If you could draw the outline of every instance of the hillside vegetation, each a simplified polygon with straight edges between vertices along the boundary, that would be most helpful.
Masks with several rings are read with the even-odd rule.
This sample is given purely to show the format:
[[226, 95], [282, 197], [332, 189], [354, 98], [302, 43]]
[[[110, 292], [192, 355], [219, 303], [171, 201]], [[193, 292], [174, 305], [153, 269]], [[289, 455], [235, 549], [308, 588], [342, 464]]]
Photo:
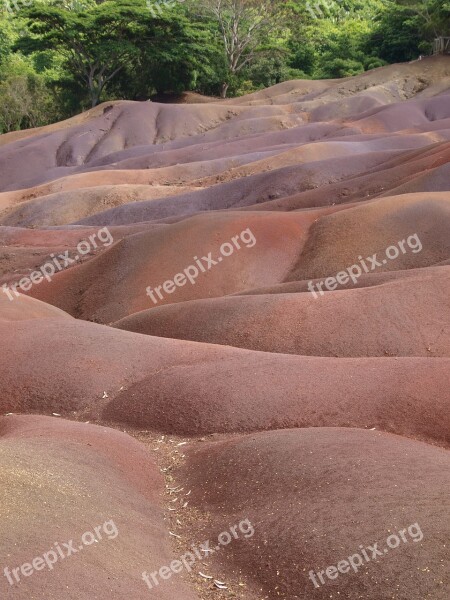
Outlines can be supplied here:
[[115, 100], [147, 100], [155, 95], [177, 97], [184, 92], [192, 91], [209, 96], [240, 96], [290, 79], [323, 79], [353, 76], [386, 64], [415, 60], [422, 54], [430, 54], [434, 37], [449, 33], [450, 3], [443, 0], [398, 1], [382, 0], [320, 0], [313, 2], [302, 0], [110, 0], [104, 2], [90, 0], [1, 0], [0, 27], [0, 133], [44, 125], [72, 116], [102, 101]]

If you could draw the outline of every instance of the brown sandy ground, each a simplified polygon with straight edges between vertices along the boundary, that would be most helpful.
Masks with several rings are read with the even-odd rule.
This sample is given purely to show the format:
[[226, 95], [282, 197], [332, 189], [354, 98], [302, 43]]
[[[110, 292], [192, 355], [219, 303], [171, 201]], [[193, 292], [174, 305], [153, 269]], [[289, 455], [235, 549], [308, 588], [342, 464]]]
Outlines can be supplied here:
[[307, 357], [257, 352], [234, 348], [139, 335], [77, 320], [56, 318], [0, 322], [2, 341], [8, 351], [0, 365], [0, 412], [55, 412], [88, 420], [106, 420], [162, 432], [189, 436], [221, 432], [238, 432], [295, 427], [325, 426], [372, 427], [444, 445], [449, 443], [450, 397], [448, 383], [449, 358], [360, 358], [350, 359]]
[[[141, 599], [175, 600], [181, 597], [191, 600], [197, 598], [180, 579], [169, 580], [158, 590], [149, 590], [141, 578], [141, 573], [151, 567], [157, 568], [171, 562], [170, 537], [164, 523], [161, 505], [165, 479], [142, 445], [123, 434], [108, 428], [59, 420], [55, 418], [32, 416], [9, 416], [0, 418], [0, 442], [1, 470], [0, 503], [1, 565], [11, 569], [29, 562], [52, 549], [56, 541], [67, 555], [50, 570], [46, 567], [26, 577], [19, 573], [21, 581], [12, 587], [2, 572], [1, 597], [31, 600], [47, 600], [110, 598], [121, 600], [126, 597]], [[106, 528], [101, 540], [80, 550], [82, 534], [112, 520], [118, 531], [116, 536], [112, 525]], [[68, 556], [62, 543], [75, 540], [76, 555]]]
[[[12, 302], [0, 291], [0, 414], [24, 413], [0, 417], [0, 554], [6, 566], [14, 567], [113, 518], [120, 534], [12, 587], [2, 575], [0, 597], [36, 600], [154, 598], [160, 600], [263, 600], [333, 598], [352, 600], [443, 600], [449, 596], [448, 566], [449, 325], [450, 57], [437, 57], [404, 65], [392, 65], [344, 80], [287, 82], [242, 98], [223, 101], [188, 95], [181, 103], [109, 102], [59, 124], [0, 136], [0, 285], [18, 281], [59, 252], [75, 252], [78, 243], [108, 225], [115, 243], [92, 252], [76, 264]], [[256, 531], [250, 539], [240, 539], [150, 592], [142, 580], [141, 571], [157, 570], [199, 542], [210, 539], [249, 517]], [[309, 569], [317, 572], [417, 521], [423, 532], [423, 541], [403, 543], [356, 573], [344, 574], [317, 589], [308, 578]], [[408, 251], [352, 283], [315, 300], [308, 292], [308, 281], [318, 282], [417, 233], [421, 252]], [[221, 244], [249, 228], [257, 240], [155, 305], [146, 293], [191, 265], [195, 256], [218, 255]], [[225, 582], [228, 589], [220, 590], [199, 571]], [[116, 430], [125, 428], [148, 448]]]
[[[109, 247], [109, 237], [102, 233], [102, 239], [107, 241], [108, 246], [101, 242], [98, 235], [99, 227], [84, 227], [72, 226], [68, 228], [30, 229], [14, 227], [0, 227], [0, 284], [6, 283], [10, 285], [19, 282], [22, 277], [29, 276], [30, 272], [38, 270], [45, 264], [53, 260], [52, 254], [56, 258], [67, 251], [72, 259], [78, 255], [78, 260], [64, 268], [69, 269], [91, 259]], [[142, 231], [148, 231], [164, 227], [164, 225], [138, 224], [131, 226], [108, 228], [113, 240], [117, 242], [128, 235]], [[81, 255], [76, 250], [78, 243], [89, 240], [92, 235], [96, 236], [97, 248], [90, 242], [90, 250], [87, 254]], [[59, 264], [64, 265], [65, 261], [61, 260]]]
[[[134, 313], [154, 307], [154, 303], [145, 291], [148, 286], [155, 288], [196, 262], [193, 258], [205, 256], [210, 252], [217, 259], [221, 244], [249, 228], [257, 241], [253, 247], [240, 249], [212, 269], [200, 274], [194, 285], [187, 284], [170, 294], [164, 294], [159, 305], [203, 298], [219, 297], [288, 281], [331, 277], [359, 261], [358, 257], [384, 256], [388, 247], [417, 234], [423, 250], [402, 252], [396, 260], [390, 260], [378, 267], [380, 271], [409, 269], [437, 265], [448, 258], [450, 239], [448, 235], [450, 213], [448, 195], [441, 193], [424, 198], [418, 194], [378, 199], [346, 210], [333, 207], [324, 212], [310, 211], [287, 213], [268, 212], [248, 213], [225, 212], [197, 216], [162, 229], [153, 230], [127, 238], [111, 247], [94, 260], [56, 275], [51, 283], [45, 282], [29, 291], [35, 297], [54, 304], [75, 316], [104, 323], [111, 323]], [[352, 234], [358, 228], [358, 237]]]
[[[217, 539], [217, 534], [248, 518], [256, 530], [252, 537], [235, 539], [210, 557], [212, 569], [221, 569], [226, 579], [240, 576], [250, 581], [249, 598], [291, 599], [340, 597], [350, 600], [366, 598], [405, 600], [443, 600], [448, 597], [448, 516], [449, 457], [447, 452], [427, 445], [380, 432], [331, 428], [275, 431], [183, 446], [186, 464], [174, 472], [176, 484], [192, 490], [189, 503], [204, 516], [191, 524], [198, 539]], [[383, 556], [369, 562], [365, 561], [359, 573], [341, 573], [334, 581], [325, 577], [326, 584], [317, 589], [308, 577], [309, 570], [320, 571], [343, 560], [376, 542]], [[387, 537], [418, 522], [424, 538], [416, 543], [410, 535], [394, 550], [386, 544]]]
[[99, 185], [95, 187], [61, 191], [40, 196], [37, 192], [35, 198], [27, 199], [20, 196], [18, 192], [6, 192], [0, 195], [0, 206], [5, 206], [4, 210], [0, 212], [0, 223], [5, 226], [22, 227], [43, 227], [65, 225], [109, 208], [144, 199], [149, 200], [153, 195], [158, 199], [165, 196], [175, 195], [182, 192], [182, 188], [174, 186], [135, 185], [124, 184], [120, 185]]
[[362, 356], [450, 356], [450, 324], [446, 316], [450, 313], [450, 267], [439, 267], [429, 274], [427, 268], [413, 278], [401, 279], [371, 287], [327, 292], [322, 298], [318, 289], [314, 288], [316, 297], [311, 293], [233, 296], [165, 305], [134, 314], [119, 321], [115, 326], [121, 329], [154, 336], [233, 346], [263, 351], [315, 356], [357, 357]]

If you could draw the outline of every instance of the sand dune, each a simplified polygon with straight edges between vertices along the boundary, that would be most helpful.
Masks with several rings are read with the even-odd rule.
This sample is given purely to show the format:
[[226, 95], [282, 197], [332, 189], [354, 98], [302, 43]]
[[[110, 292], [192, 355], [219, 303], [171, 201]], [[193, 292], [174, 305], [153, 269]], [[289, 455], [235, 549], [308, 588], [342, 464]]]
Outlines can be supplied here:
[[[191, 444], [187, 451], [187, 465], [177, 473], [177, 483], [194, 489], [191, 501], [197, 509], [210, 517], [192, 524], [197, 535], [214, 540], [229, 525], [247, 520], [252, 524], [254, 533], [246, 526], [247, 538], [243, 534], [209, 558], [209, 570], [221, 569], [225, 578], [245, 577], [250, 589], [274, 598], [278, 595], [292, 598], [317, 597], [323, 599], [338, 595], [350, 600], [361, 598], [390, 598], [399, 585], [401, 592], [399, 597], [420, 600], [427, 596], [442, 600], [446, 597], [445, 582], [446, 539], [442, 527], [449, 509], [448, 496], [448, 453], [424, 444], [377, 432], [334, 428], [320, 428], [271, 432], [204, 444]], [[376, 544], [383, 555], [372, 560], [373, 552], [368, 549], [368, 562], [360, 550]], [[324, 570], [348, 559], [336, 577], [337, 568], [328, 579]], [[361, 562], [354, 556], [355, 569], [349, 568], [348, 557], [360, 553]], [[405, 529], [405, 541], [389, 537]], [[316, 574], [322, 570], [323, 585]], [[317, 584], [308, 576], [311, 570]]]
[[450, 396], [448, 390], [449, 358], [360, 358], [352, 359], [307, 357], [261, 352], [140, 335], [77, 320], [37, 319], [10, 323], [0, 322], [2, 341], [9, 349], [0, 370], [0, 412], [53, 412], [84, 419], [104, 420], [178, 435], [205, 435], [219, 431], [229, 433], [291, 427], [330, 426], [373, 427], [445, 445], [449, 443]]
[[361, 356], [450, 356], [450, 324], [447, 316], [450, 312], [450, 268], [443, 267], [430, 274], [419, 274], [415, 277], [355, 290], [328, 291], [322, 296], [317, 288], [313, 288], [315, 297], [312, 292], [238, 296], [194, 301], [156, 307], [121, 320], [115, 325], [121, 329], [156, 336], [227, 345], [263, 351], [318, 356], [356, 357]]
[[[120, 532], [73, 557], [10, 585], [4, 572], [7, 598], [205, 600], [275, 600], [331, 597], [352, 600], [444, 600], [450, 594], [445, 564], [448, 542], [448, 450], [450, 442], [450, 57], [435, 57], [376, 69], [353, 78], [325, 81], [288, 81], [243, 97], [220, 100], [187, 93], [179, 103], [111, 101], [61, 123], [0, 136], [0, 416], [0, 552], [5, 567], [15, 568], [111, 519]], [[203, 552], [192, 567], [159, 579], [150, 590], [141, 573], [156, 573], [200, 544], [247, 522], [247, 528], [213, 553]], [[378, 541], [382, 549], [395, 533], [399, 546], [342, 573], [337, 564]], [[46, 278], [38, 275], [49, 261], [55, 270]]]
[[18, 321], [34, 319], [55, 318], [72, 318], [68, 314], [49, 304], [45, 303], [39, 301], [23, 295], [16, 297], [13, 294], [13, 300], [9, 299], [6, 294], [0, 294], [0, 320], [5, 321]]
[[[10, 571], [9, 578], [3, 582], [10, 595], [22, 599], [44, 594], [47, 599], [108, 597], [118, 599], [130, 594], [139, 599], [151, 598], [169, 600], [184, 597], [192, 600], [196, 597], [182, 582], [173, 580], [156, 592], [149, 589], [140, 578], [143, 571], [171, 561], [170, 542], [163, 520], [160, 498], [164, 486], [163, 477], [142, 446], [128, 436], [107, 428], [69, 422], [47, 417], [9, 416], [0, 418], [0, 452], [2, 468], [0, 473], [2, 516], [0, 527], [2, 545], [9, 548], [8, 555], [2, 557]], [[19, 582], [11, 570], [47, 553], [47, 563], [43, 557], [38, 569], [25, 577], [20, 570], [17, 574]], [[73, 540], [72, 550], [63, 544]], [[17, 523], [16, 513], [20, 513], [20, 524]]]

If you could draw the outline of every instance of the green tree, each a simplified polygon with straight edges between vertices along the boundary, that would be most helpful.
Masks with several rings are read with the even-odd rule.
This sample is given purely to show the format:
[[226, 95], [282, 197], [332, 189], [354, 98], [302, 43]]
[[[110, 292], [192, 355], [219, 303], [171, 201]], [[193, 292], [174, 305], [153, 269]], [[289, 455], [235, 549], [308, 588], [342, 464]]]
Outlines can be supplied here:
[[[63, 58], [66, 70], [87, 90], [92, 106], [96, 105], [107, 88], [118, 74], [126, 70], [131, 73], [136, 64], [150, 68], [151, 63], [158, 64], [165, 77], [165, 83], [181, 76], [185, 85], [190, 76], [186, 74], [202, 63], [207, 49], [203, 50], [199, 41], [189, 27], [187, 19], [175, 11], [166, 11], [156, 17], [152, 15], [142, 0], [107, 1], [81, 10], [79, 5], [72, 5], [70, 10], [53, 6], [36, 6], [28, 11], [30, 35], [18, 41], [15, 48], [30, 54], [39, 50], [55, 49]], [[150, 73], [155, 78], [156, 70]]]
[[82, 12], [64, 10], [56, 7], [36, 6], [28, 11], [30, 32], [33, 34], [18, 41], [15, 47], [27, 53], [54, 48], [64, 57], [66, 67], [77, 79], [81, 80], [88, 90], [92, 106], [97, 104], [104, 89], [111, 80], [136, 54], [136, 30], [137, 8], [131, 4], [122, 4], [107, 2]]
[[53, 95], [47, 85], [46, 78], [35, 71], [32, 62], [21, 56], [12, 54], [0, 67], [0, 132], [5, 132], [44, 125], [58, 118]]
[[281, 27], [285, 20], [286, 15], [283, 2], [279, 0], [197, 0], [190, 6], [197, 5], [216, 21], [226, 61], [227, 75], [221, 86], [221, 96], [225, 98], [231, 83], [241, 74], [244, 69], [252, 64], [257, 56], [268, 50], [268, 41]]
[[434, 0], [407, 1], [399, 0], [395, 2], [389, 2], [385, 10], [376, 21], [368, 46], [369, 51], [377, 50], [379, 56], [389, 62], [396, 62], [409, 61], [416, 58], [419, 54], [431, 52], [432, 42], [435, 37], [450, 35], [450, 1]]
[[391, 10], [395, 12], [396, 5], [409, 9], [410, 12], [417, 17], [417, 24], [422, 34], [428, 39], [442, 36], [446, 36], [450, 34], [450, 2], [447, 0], [398, 0], [395, 2], [391, 3]]
[[377, 52], [380, 57], [391, 63], [409, 61], [416, 59], [419, 54], [427, 48], [424, 47], [422, 34], [418, 16], [409, 8], [397, 5], [393, 5], [379, 17], [371, 34], [369, 37], [367, 47], [368, 52]]
[[289, 9], [299, 17], [290, 25], [291, 35], [287, 45], [290, 52], [288, 62], [291, 67], [303, 71], [309, 76], [316, 78], [340, 78], [358, 74], [369, 68], [382, 65], [383, 61], [372, 49], [368, 52], [367, 44], [373, 29], [375, 17], [384, 11], [387, 0], [319, 0], [315, 1], [301, 0], [289, 0]]

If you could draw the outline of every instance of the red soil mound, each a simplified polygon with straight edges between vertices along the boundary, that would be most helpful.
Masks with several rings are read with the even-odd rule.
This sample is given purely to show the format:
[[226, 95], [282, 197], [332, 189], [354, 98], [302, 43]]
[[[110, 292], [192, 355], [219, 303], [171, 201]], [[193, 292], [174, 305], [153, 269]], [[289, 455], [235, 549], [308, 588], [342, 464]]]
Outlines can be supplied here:
[[[157, 568], [171, 562], [170, 544], [160, 505], [163, 486], [162, 476], [144, 448], [130, 437], [109, 429], [44, 417], [8, 417], [0, 418], [0, 455], [1, 459], [0, 484], [2, 568], [9, 568], [2, 583], [3, 594], [20, 599], [41, 598], [56, 600], [63, 598], [93, 600], [122, 599], [127, 596], [143, 600], [148, 598], [170, 600], [195, 597], [180, 580], [168, 581], [156, 591], [150, 591], [141, 578], [142, 571]], [[42, 557], [36, 570], [26, 567], [14, 574], [13, 569], [32, 562], [37, 557]], [[73, 540], [72, 549], [63, 545]], [[59, 554], [58, 545], [64, 557]]]
[[[375, 268], [380, 271], [391, 270], [401, 270], [431, 266], [447, 259], [450, 253], [450, 239], [448, 235], [450, 223], [450, 205], [448, 193], [436, 193], [434, 194], [415, 194], [378, 199], [346, 210], [322, 217], [313, 226], [298, 263], [286, 279], [288, 281], [319, 278], [334, 275], [358, 262], [377, 253], [377, 261], [383, 263]], [[394, 259], [386, 258], [386, 250], [392, 246], [397, 246], [400, 255]], [[404, 251], [398, 243], [404, 241]], [[369, 272], [372, 268], [371, 263], [367, 261]], [[410, 249], [406, 243], [409, 238]]]
[[12, 295], [13, 300], [9, 299], [7, 294], [0, 293], [0, 320], [9, 321], [18, 321], [34, 319], [53, 318], [64, 318], [71, 319], [70, 315], [53, 306], [23, 295], [18, 296]]
[[362, 356], [450, 356], [450, 325], [447, 318], [450, 311], [450, 267], [440, 267], [431, 273], [418, 273], [415, 278], [402, 279], [374, 287], [333, 291], [321, 296], [317, 287], [312, 288], [314, 293], [243, 296], [207, 299], [156, 307], [120, 320], [115, 326], [121, 329], [156, 336], [235, 346], [254, 350], [316, 356], [357, 357]]
[[342, 180], [347, 181], [360, 172], [375, 169], [386, 162], [386, 152], [377, 152], [354, 158], [350, 161], [345, 156], [338, 159], [319, 160], [311, 164], [281, 167], [269, 172], [266, 166], [263, 173], [249, 176], [238, 179], [241, 169], [237, 170], [237, 174], [230, 173], [237, 180], [214, 186], [213, 183], [218, 179], [195, 182], [196, 184], [211, 185], [207, 189], [181, 194], [175, 197], [161, 200], [144, 201], [117, 207], [76, 222], [82, 225], [123, 225], [151, 220], [162, 219], [171, 216], [185, 217], [202, 211], [231, 209], [243, 209], [266, 203], [275, 198], [289, 197], [299, 191], [313, 187], [317, 187]]
[[[70, 269], [79, 264], [88, 261], [110, 247], [113, 241], [118, 241], [127, 236], [139, 232], [160, 229], [165, 225], [136, 224], [132, 226], [104, 228], [90, 227], [71, 226], [66, 228], [42, 229], [30, 229], [11, 227], [0, 227], [0, 243], [4, 250], [0, 254], [0, 284], [16, 285], [23, 277], [28, 277], [31, 272], [38, 270], [47, 263], [54, 263], [55, 271], [59, 273], [59, 268], [52, 258], [57, 258], [62, 269]], [[82, 253], [78, 252], [77, 247], [81, 242]], [[72, 261], [68, 265], [65, 256]]]
[[182, 192], [182, 188], [173, 186], [143, 185], [124, 185], [106, 186], [99, 185], [93, 188], [83, 188], [79, 190], [68, 190], [40, 196], [33, 199], [26, 200], [18, 196], [17, 192], [6, 192], [0, 195], [0, 208], [3, 202], [5, 209], [0, 214], [0, 223], [5, 226], [24, 227], [43, 227], [64, 225], [91, 216], [108, 208], [141, 200], [176, 195]]
[[[215, 215], [202, 215], [158, 230], [132, 236], [112, 246], [100, 256], [88, 263], [56, 275], [51, 283], [44, 282], [30, 291], [33, 296], [58, 306], [73, 315], [106, 323], [112, 322], [153, 305], [153, 300], [147, 295], [146, 288], [155, 288], [193, 265], [198, 271], [198, 277], [178, 288], [170, 294], [164, 293], [161, 303], [176, 302], [211, 296], [219, 296], [271, 283], [278, 283], [285, 278], [300, 252], [309, 227], [317, 216], [317, 211], [303, 214], [251, 213], [223, 213]], [[221, 245], [240, 235], [239, 250], [235, 245], [233, 254], [227, 257], [221, 255]], [[217, 264], [211, 266], [204, 260], [206, 273], [196, 266], [195, 257], [208, 257], [209, 252]]]
[[75, 320], [38, 320], [0, 324], [2, 341], [8, 352], [0, 365], [0, 412], [55, 412], [87, 419], [100, 419], [173, 434], [190, 435], [218, 432], [235, 432], [303, 426], [326, 426], [373, 427], [444, 444], [449, 442], [450, 421], [448, 377], [449, 358], [393, 358], [349, 359], [304, 357], [265, 353], [140, 335]]
[[389, 160], [380, 166], [379, 170], [373, 170], [348, 179], [330, 183], [319, 184], [317, 172], [313, 181], [308, 178], [299, 182], [298, 187], [298, 193], [288, 196], [280, 194], [271, 194], [277, 199], [269, 200], [263, 194], [261, 203], [242, 207], [241, 210], [281, 210], [286, 211], [368, 200], [376, 197], [415, 192], [438, 192], [448, 190], [448, 175], [450, 156], [450, 144], [434, 144], [419, 152], [411, 152], [399, 159]]
[[[197, 443], [187, 447], [187, 465], [177, 472], [177, 483], [192, 491], [189, 504], [206, 516], [191, 523], [192, 529], [185, 533], [192, 539], [210, 539], [214, 554], [209, 556], [206, 572], [220, 573], [222, 580], [247, 581], [249, 598], [343, 598], [347, 600], [368, 599], [446, 600], [448, 577], [445, 566], [448, 554], [449, 456], [446, 451], [390, 435], [369, 431], [323, 428], [283, 431], [244, 436], [211, 443]], [[217, 536], [236, 524], [236, 536]], [[368, 548], [376, 544], [380, 555]], [[354, 568], [350, 566], [348, 557], [353, 557]], [[316, 583], [308, 576], [312, 570]]]
[[[0, 289], [0, 413], [38, 413], [137, 429], [134, 435], [152, 445], [157, 467], [141, 445], [112, 430], [33, 416], [0, 418], [0, 546], [5, 565], [14, 568], [110, 519], [119, 527], [117, 538], [101, 541], [50, 569], [28, 576], [5, 594], [29, 600], [156, 598], [163, 600], [342, 598], [350, 600], [445, 600], [449, 589], [444, 570], [450, 430], [449, 242], [450, 212], [450, 57], [436, 57], [403, 65], [393, 65], [342, 80], [285, 82], [242, 98], [210, 101], [189, 94], [182, 103], [110, 102], [56, 125], [0, 136], [0, 285], [13, 285], [63, 254], [64, 267], [30, 289], [12, 301]], [[256, 533], [197, 563], [192, 587], [181, 574], [150, 590], [140, 577], [180, 557], [169, 550], [169, 536], [184, 553], [187, 542], [210, 539], [248, 517], [254, 522]], [[399, 539], [399, 547], [349, 573], [330, 567], [391, 534], [408, 535], [411, 527], [424, 528], [422, 540]], [[163, 476], [170, 491], [185, 488], [162, 515]], [[227, 590], [207, 577], [225, 580]]]
[[[450, 211], [446, 194], [435, 194], [428, 199], [419, 194], [375, 200], [353, 208], [333, 207], [322, 213], [316, 211], [289, 213], [224, 213], [200, 216], [180, 222], [162, 230], [129, 237], [86, 265], [58, 274], [50, 284], [44, 283], [30, 292], [35, 297], [54, 304], [73, 315], [108, 323], [153, 306], [201, 298], [222, 296], [257, 287], [268, 286], [285, 281], [324, 278], [335, 275], [368, 257], [378, 256], [376, 269], [380, 271], [409, 269], [435, 265], [446, 259], [450, 250], [448, 232]], [[220, 245], [248, 229], [256, 240], [252, 247], [244, 247], [194, 280], [195, 286], [189, 283], [168, 293], [161, 293], [153, 299], [145, 293], [148, 287], [154, 289], [195, 263], [194, 257], [206, 256], [211, 252], [213, 257], [218, 258]], [[396, 246], [397, 259], [384, 258], [390, 246]], [[360, 233], [357, 237], [352, 234], [356, 227]], [[366, 269], [372, 269], [371, 263], [366, 260]]]

